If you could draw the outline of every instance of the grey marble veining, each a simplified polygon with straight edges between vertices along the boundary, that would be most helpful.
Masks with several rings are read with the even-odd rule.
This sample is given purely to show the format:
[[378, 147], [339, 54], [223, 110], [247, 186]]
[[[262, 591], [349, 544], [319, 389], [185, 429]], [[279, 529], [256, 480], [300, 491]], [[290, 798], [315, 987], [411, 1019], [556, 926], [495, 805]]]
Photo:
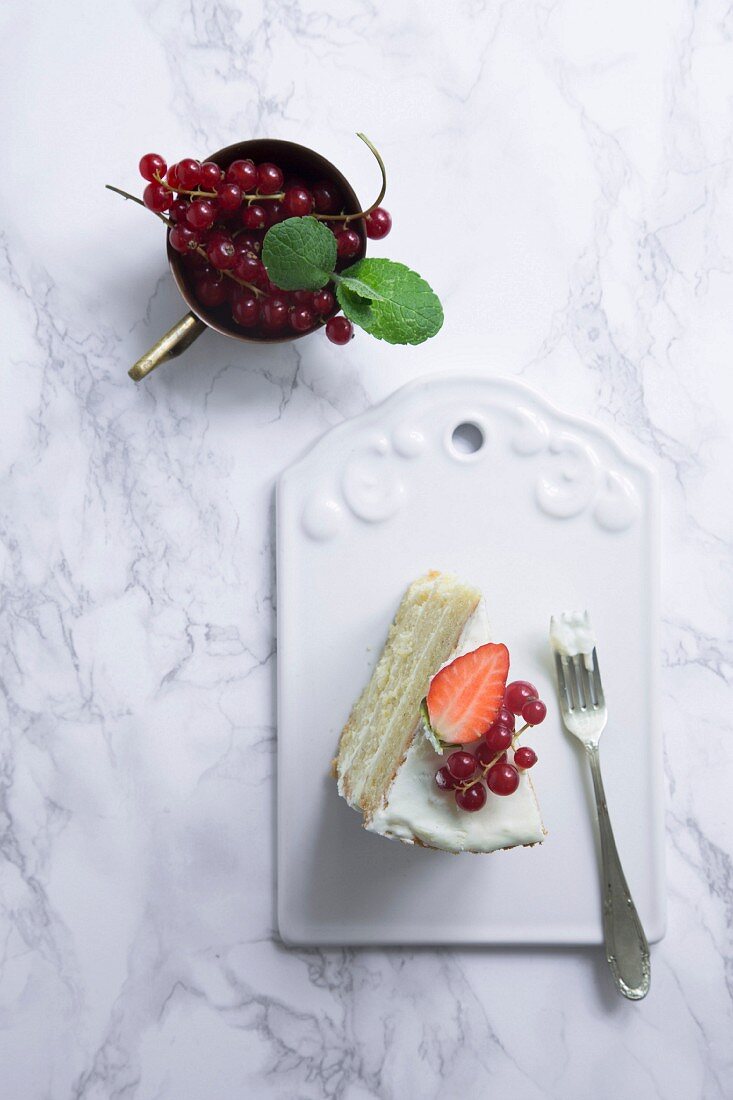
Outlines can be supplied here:
[[[724, 1098], [733, 1094], [733, 826], [731, 822], [731, 469], [733, 430], [733, 7], [717, 0], [425, 4], [228, 2], [53, 5], [46, 1], [4, 5], [0, 42], [6, 154], [0, 256], [3, 346], [0, 517], [2, 540], [0, 787], [0, 1073], [2, 1095], [23, 1100], [396, 1099], [478, 1096]], [[563, 405], [601, 418], [657, 455], [664, 492], [662, 687], [668, 834], [669, 932], [653, 952], [653, 991], [639, 1006], [615, 998], [599, 951], [286, 951], [273, 932], [274, 590], [272, 488], [278, 472], [326, 429], [445, 361], [466, 340], [482, 350], [487, 370], [521, 375]], [[306, 140], [344, 168], [367, 201], [379, 180], [354, 131], [365, 130], [386, 156], [394, 231], [377, 251], [408, 262], [428, 277], [444, 298], [447, 324], [432, 348], [391, 349], [360, 335], [344, 350], [316, 337], [253, 354], [208, 333], [183, 357], [135, 388], [126, 368], [183, 310], [165, 268], [160, 229], [148, 215], [104, 191], [105, 181], [137, 190], [136, 160], [151, 148], [178, 159], [254, 134]]]

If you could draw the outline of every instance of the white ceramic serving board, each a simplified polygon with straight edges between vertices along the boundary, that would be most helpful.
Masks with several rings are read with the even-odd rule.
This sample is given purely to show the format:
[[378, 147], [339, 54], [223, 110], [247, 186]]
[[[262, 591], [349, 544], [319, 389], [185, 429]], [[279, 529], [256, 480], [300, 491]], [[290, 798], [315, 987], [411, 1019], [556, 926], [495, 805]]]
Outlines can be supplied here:
[[[629, 883], [650, 940], [663, 936], [665, 919], [661, 737], [657, 724], [658, 509], [655, 473], [595, 423], [560, 412], [534, 391], [514, 380], [439, 376], [406, 386], [376, 408], [332, 430], [280, 478], [277, 501], [278, 583], [278, 920], [283, 941], [300, 944], [581, 944], [602, 942], [601, 911], [590, 786], [581, 749], [562, 729], [547, 638], [550, 615], [565, 609], [589, 608], [596, 630], [610, 720], [600, 745], [607, 797]], [[429, 569], [452, 571], [483, 588], [495, 637], [511, 648], [511, 677], [531, 679], [549, 704], [548, 719], [526, 740], [540, 755], [533, 776], [548, 835], [543, 845], [483, 855], [455, 855], [401, 844], [364, 831], [360, 817], [339, 797], [329, 771], [338, 735], [380, 652], [388, 627], [408, 582]], [[462, 423], [479, 427], [483, 444], [472, 454], [455, 448], [453, 430]]]

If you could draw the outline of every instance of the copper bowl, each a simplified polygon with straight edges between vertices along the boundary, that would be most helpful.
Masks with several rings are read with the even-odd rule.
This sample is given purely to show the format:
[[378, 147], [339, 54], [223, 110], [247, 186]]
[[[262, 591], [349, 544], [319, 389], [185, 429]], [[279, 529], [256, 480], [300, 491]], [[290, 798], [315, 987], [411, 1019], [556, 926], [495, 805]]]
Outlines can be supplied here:
[[[167, 332], [159, 341], [134, 364], [129, 373], [134, 380], [141, 380], [162, 363], [179, 355], [191, 345], [207, 327], [225, 336], [252, 344], [265, 344], [289, 342], [311, 334], [292, 331], [272, 336], [266, 336], [238, 328], [228, 317], [227, 307], [209, 309], [201, 305], [194, 296], [180, 255], [167, 243], [168, 262], [175, 282], [190, 311]], [[252, 159], [255, 163], [274, 162], [287, 174], [298, 177], [308, 184], [327, 179], [337, 186], [343, 199], [344, 212], [351, 215], [362, 209], [356, 194], [346, 178], [331, 162], [310, 148], [291, 142], [274, 139], [252, 139], [225, 147], [206, 159], [212, 160], [225, 169], [236, 159]], [[337, 270], [362, 258], [366, 251], [366, 234], [363, 219], [356, 219], [349, 225], [359, 233], [361, 244], [357, 255], [337, 264]]]

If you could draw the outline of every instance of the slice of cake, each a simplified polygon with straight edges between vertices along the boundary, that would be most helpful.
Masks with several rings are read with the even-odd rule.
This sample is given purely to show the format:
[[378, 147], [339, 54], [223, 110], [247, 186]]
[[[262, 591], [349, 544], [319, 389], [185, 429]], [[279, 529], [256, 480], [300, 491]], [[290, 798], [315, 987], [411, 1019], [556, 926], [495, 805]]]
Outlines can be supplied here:
[[486, 608], [479, 590], [449, 575], [432, 572], [412, 583], [402, 600], [370, 682], [359, 697], [342, 732], [334, 766], [339, 792], [351, 806], [362, 812], [366, 829], [410, 843], [452, 851], [486, 852], [543, 841], [545, 833], [528, 771], [537, 759], [532, 750], [516, 745], [515, 718], [504, 697], [521, 709], [534, 702], [536, 720], [542, 707], [532, 686], [520, 680], [506, 688], [509, 657], [506, 647], [491, 642]]

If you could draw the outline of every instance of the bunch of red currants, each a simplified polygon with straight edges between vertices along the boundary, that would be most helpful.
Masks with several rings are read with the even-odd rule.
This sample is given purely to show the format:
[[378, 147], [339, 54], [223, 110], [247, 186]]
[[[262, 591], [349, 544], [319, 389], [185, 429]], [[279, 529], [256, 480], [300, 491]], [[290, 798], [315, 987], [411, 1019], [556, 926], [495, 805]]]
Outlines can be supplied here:
[[[513, 749], [513, 762], [509, 762], [507, 752], [526, 729], [540, 724], [546, 716], [547, 707], [539, 698], [537, 690], [530, 682], [517, 680], [507, 685], [503, 702], [492, 725], [478, 744], [475, 753], [464, 749], [453, 751], [435, 774], [435, 782], [440, 791], [453, 791], [458, 807], [469, 812], [476, 812], [486, 804], [487, 788], [496, 795], [505, 796], [513, 794], [518, 788], [520, 779], [519, 772], [532, 768], [538, 759], [533, 749], [522, 745]], [[515, 732], [516, 716], [521, 716], [525, 725]]]

